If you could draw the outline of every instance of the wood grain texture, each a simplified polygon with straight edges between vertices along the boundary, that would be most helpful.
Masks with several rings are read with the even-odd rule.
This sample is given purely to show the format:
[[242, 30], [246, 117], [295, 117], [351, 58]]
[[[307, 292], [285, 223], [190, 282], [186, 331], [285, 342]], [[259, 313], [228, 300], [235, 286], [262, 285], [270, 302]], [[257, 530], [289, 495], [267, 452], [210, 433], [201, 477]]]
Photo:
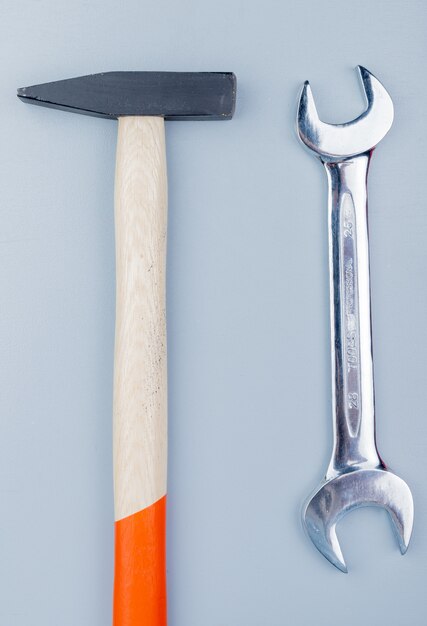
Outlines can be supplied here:
[[151, 505], [166, 494], [167, 462], [167, 371], [165, 297], [166, 236], [167, 228], [167, 190], [164, 121], [158, 117], [123, 117], [119, 119], [115, 187], [116, 259], [116, 326], [113, 411], [115, 519], [119, 520]]

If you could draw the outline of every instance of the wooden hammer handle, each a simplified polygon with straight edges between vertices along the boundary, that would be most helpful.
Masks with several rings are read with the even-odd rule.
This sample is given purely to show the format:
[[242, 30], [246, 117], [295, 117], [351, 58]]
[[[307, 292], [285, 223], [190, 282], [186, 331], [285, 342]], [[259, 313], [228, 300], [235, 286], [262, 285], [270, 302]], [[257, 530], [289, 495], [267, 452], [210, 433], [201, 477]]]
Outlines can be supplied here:
[[116, 256], [116, 326], [114, 380], [114, 422], [113, 426], [115, 515], [115, 568], [113, 626], [166, 626], [166, 545], [165, 528], [167, 461], [167, 371], [165, 293], [167, 214], [167, 188], [164, 121], [159, 117], [120, 117], [118, 127], [115, 196]]

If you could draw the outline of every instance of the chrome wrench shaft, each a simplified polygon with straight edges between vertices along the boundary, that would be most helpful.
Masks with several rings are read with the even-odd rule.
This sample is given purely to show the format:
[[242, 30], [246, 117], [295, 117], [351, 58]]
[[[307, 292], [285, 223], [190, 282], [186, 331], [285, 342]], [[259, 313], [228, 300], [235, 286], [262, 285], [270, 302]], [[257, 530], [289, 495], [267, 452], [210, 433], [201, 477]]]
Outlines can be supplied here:
[[369, 153], [346, 160], [325, 163], [329, 187], [329, 244], [331, 324], [331, 340], [334, 430], [334, 449], [326, 477], [331, 478], [347, 469], [367, 467], [374, 468], [383, 467], [375, 442], [374, 391], [371, 331], [369, 263], [366, 183], [370, 157]]

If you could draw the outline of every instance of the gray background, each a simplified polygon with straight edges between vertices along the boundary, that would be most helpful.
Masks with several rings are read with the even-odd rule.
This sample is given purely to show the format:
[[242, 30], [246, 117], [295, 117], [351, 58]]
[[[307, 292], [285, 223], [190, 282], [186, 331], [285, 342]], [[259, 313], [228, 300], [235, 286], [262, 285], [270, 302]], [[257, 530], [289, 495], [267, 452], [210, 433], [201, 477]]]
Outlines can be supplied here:
[[[170, 212], [168, 284], [170, 435], [168, 545], [169, 609], [171, 626], [309, 626], [375, 624], [419, 626], [426, 624], [427, 524], [427, 484], [424, 473], [427, 448], [426, 360], [427, 342], [427, 209], [425, 198], [427, 120], [426, 109], [427, 5], [421, 1], [225, 1], [2, 0], [0, 28], [1, 78], [0, 391], [0, 589], [1, 626], [104, 626], [110, 623], [113, 562], [111, 414], [114, 313], [113, 187], [116, 123], [23, 105], [15, 97], [15, 87], [105, 70], [232, 70], [238, 75], [238, 108], [233, 122], [167, 124]], [[300, 529], [300, 505], [325, 472], [331, 444], [326, 203], [326, 178], [319, 164], [302, 149], [293, 133], [296, 102], [303, 79], [310, 78], [322, 117], [327, 121], [348, 121], [364, 108], [354, 65], [361, 63], [377, 74], [393, 95], [396, 111], [395, 125], [374, 156], [370, 180], [370, 223], [378, 440], [382, 456], [411, 485], [416, 503], [416, 523], [409, 553], [401, 558], [385, 512], [373, 509], [358, 510], [342, 522], [339, 534], [351, 574], [343, 576], [318, 555]]]

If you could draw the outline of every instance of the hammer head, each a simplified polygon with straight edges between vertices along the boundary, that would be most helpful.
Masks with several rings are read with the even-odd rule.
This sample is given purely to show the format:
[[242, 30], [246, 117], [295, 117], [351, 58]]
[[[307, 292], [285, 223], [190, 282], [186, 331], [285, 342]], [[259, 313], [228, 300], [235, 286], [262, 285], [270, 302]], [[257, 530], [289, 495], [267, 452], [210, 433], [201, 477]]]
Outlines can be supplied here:
[[31, 86], [18, 89], [17, 95], [24, 102], [100, 117], [115, 119], [122, 116], [159, 116], [169, 120], [230, 120], [234, 113], [236, 96], [236, 76], [231, 72], [107, 72]]

